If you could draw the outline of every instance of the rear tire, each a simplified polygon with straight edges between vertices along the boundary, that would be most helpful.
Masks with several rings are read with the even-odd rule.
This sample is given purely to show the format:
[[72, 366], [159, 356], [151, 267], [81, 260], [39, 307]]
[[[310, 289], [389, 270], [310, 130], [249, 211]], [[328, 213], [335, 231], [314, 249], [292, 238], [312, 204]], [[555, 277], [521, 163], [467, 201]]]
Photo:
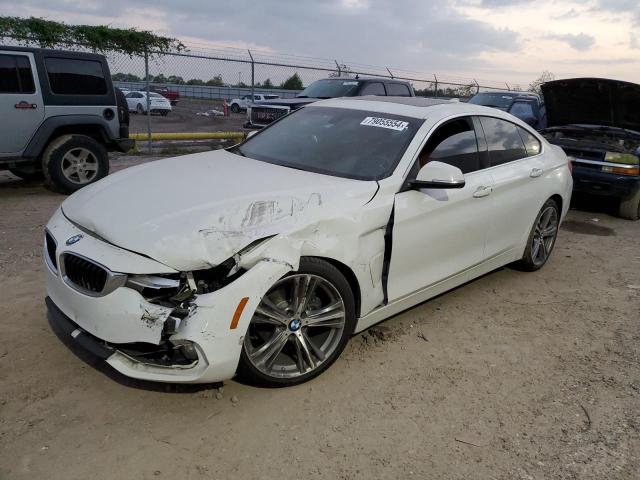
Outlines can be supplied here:
[[169, 113], [170, 112], [166, 110], [162, 110], [164, 111], [161, 111], [161, 116], [167, 116]]
[[334, 363], [344, 349], [355, 328], [356, 316], [354, 295], [345, 277], [336, 267], [321, 259], [308, 257], [301, 259], [298, 271], [292, 272], [276, 282], [263, 297], [260, 304], [254, 313], [244, 339], [238, 371], [238, 377], [253, 385], [272, 387], [285, 387], [303, 383], [317, 376]]
[[25, 165], [23, 166], [9, 168], [9, 171], [14, 175], [26, 181], [42, 180], [45, 177], [41, 169], [37, 169], [34, 165]]
[[109, 160], [105, 146], [90, 137], [83, 135], [64, 135], [53, 140], [47, 147], [43, 155], [43, 171], [47, 186], [53, 190], [63, 193], [72, 193], [87, 185], [95, 182], [106, 176], [109, 171]]
[[141, 105], [143, 104], [137, 104], [136, 111], [136, 113], [141, 115], [145, 114], [145, 111], [143, 106]]
[[620, 202], [619, 211], [618, 213], [620, 217], [630, 220], [640, 220], [640, 189], [630, 199], [626, 200]]
[[240, 112], [240, 108], [238, 104], [233, 103], [231, 106], [231, 111], [234, 113], [238, 113]]
[[559, 226], [560, 214], [559, 208], [557, 204], [554, 200], [549, 199], [545, 203], [536, 217], [527, 241], [527, 246], [521, 260], [516, 265], [519, 269], [530, 272], [538, 270], [544, 266], [552, 252], [556, 239]]

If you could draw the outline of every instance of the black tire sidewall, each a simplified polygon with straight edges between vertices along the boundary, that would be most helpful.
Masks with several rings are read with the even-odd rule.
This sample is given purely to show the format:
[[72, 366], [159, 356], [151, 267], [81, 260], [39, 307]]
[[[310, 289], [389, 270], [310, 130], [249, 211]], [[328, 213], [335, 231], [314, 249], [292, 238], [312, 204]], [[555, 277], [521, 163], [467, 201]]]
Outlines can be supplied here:
[[306, 273], [320, 276], [332, 283], [341, 295], [345, 306], [346, 322], [339, 344], [334, 351], [322, 365], [313, 371], [301, 376], [293, 378], [279, 378], [268, 376], [256, 369], [248, 359], [243, 344], [242, 351], [237, 373], [240, 379], [257, 386], [270, 387], [286, 387], [304, 383], [319, 375], [331, 366], [341, 354], [353, 333], [356, 325], [356, 315], [355, 298], [350, 285], [342, 273], [331, 263], [316, 257], [305, 257], [301, 259], [299, 269], [286, 275]]
[[238, 105], [234, 103], [234, 104], [231, 105], [231, 111], [234, 113], [239, 113], [240, 111], [240, 109]]
[[534, 271], [543, 267], [547, 262], [555, 246], [558, 231], [556, 230], [551, 250], [548, 254], [544, 262], [538, 265], [535, 264], [531, 256], [532, 250], [532, 242], [536, 226], [544, 210], [551, 206], [555, 209], [558, 219], [558, 227], [559, 229], [560, 213], [558, 204], [553, 199], [548, 199], [539, 211], [531, 228], [530, 234], [527, 240], [527, 245], [522, 259], [519, 263], [522, 268], [527, 271]]
[[[43, 158], [43, 171], [48, 184], [53, 189], [62, 193], [72, 193], [107, 176], [109, 172], [109, 161], [106, 149], [102, 144], [90, 137], [82, 135], [69, 135], [52, 141], [45, 151]], [[66, 153], [75, 148], [84, 148], [90, 151], [96, 157], [98, 164], [98, 169], [96, 177], [90, 182], [85, 184], [77, 184], [70, 181], [66, 178], [62, 172], [62, 159]]]

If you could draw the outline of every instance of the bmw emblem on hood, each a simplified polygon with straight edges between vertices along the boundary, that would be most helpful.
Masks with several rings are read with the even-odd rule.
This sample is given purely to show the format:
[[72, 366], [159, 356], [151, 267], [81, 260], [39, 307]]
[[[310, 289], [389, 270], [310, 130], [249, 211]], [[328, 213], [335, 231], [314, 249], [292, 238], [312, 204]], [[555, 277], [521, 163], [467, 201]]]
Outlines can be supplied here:
[[83, 237], [83, 235], [82, 234], [79, 234], [75, 235], [66, 240], [66, 245], [69, 246], [74, 244], [81, 240]]

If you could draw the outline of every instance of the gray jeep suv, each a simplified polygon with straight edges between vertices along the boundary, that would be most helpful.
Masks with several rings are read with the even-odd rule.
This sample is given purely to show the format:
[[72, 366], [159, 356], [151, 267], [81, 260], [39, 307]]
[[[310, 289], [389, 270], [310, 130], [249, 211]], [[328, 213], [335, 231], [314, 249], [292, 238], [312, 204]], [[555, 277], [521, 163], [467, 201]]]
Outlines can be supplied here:
[[127, 152], [133, 145], [133, 140], [129, 139], [129, 113], [122, 93], [113, 87], [107, 62], [104, 56], [95, 54], [33, 48], [0, 46], [0, 124], [3, 134], [0, 138], [0, 169], [7, 169], [21, 178], [28, 179], [44, 176], [47, 184], [55, 190], [70, 193], [107, 175], [109, 170], [108, 151]]

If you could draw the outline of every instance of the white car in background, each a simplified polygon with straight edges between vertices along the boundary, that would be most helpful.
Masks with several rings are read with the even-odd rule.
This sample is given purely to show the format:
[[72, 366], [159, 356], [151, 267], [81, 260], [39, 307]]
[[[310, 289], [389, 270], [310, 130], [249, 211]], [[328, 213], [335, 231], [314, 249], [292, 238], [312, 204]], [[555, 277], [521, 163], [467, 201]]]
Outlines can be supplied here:
[[[128, 105], [129, 111], [135, 112], [139, 114], [147, 114], [147, 93], [144, 91], [131, 91], [125, 95], [126, 100]], [[172, 111], [172, 107], [169, 100], [160, 94], [153, 92], [149, 92], [150, 108], [151, 113], [158, 113], [165, 117], [168, 113]]]
[[234, 147], [151, 162], [118, 172], [69, 196], [48, 222], [45, 235], [46, 287], [50, 322], [60, 332], [129, 377], [164, 382], [203, 383], [222, 381], [239, 374], [252, 383], [274, 386], [294, 385], [309, 380], [328, 368], [343, 350], [350, 336], [402, 311], [514, 261], [524, 270], [538, 270], [549, 260], [561, 222], [569, 208], [572, 186], [570, 165], [565, 154], [522, 121], [495, 108], [406, 97], [361, 97], [320, 101], [297, 110]]
[[260, 101], [276, 99], [280, 98], [280, 96], [276, 94], [256, 94], [252, 95], [248, 95], [238, 98], [233, 99], [230, 104], [230, 108], [232, 112], [237, 113], [242, 111], [246, 111], [247, 107], [252, 103], [256, 101]]

